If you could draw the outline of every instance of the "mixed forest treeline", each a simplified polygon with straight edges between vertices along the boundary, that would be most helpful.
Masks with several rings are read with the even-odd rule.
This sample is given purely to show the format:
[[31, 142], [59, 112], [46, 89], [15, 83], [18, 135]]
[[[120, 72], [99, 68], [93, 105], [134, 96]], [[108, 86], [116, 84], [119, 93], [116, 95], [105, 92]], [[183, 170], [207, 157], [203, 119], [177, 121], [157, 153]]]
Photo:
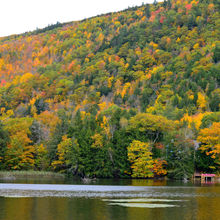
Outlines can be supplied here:
[[0, 39], [0, 170], [52, 170], [73, 175], [92, 177], [130, 177], [139, 178], [168, 176], [172, 178], [190, 178], [194, 171], [218, 173], [220, 164], [220, 90], [219, 86], [220, 74], [220, 18], [219, 14], [220, 4], [219, 0], [201, 0], [197, 1], [170, 0], [160, 3], [148, 4], [128, 9], [121, 12], [112, 13], [77, 22], [55, 25], [30, 33]]

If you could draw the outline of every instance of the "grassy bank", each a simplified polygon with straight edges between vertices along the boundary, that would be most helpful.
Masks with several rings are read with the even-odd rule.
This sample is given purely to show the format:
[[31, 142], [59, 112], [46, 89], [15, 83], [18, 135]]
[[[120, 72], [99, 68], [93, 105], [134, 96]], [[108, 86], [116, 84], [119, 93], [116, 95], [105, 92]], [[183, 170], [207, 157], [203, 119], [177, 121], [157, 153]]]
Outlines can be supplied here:
[[65, 178], [65, 175], [63, 174], [51, 172], [43, 171], [0, 171], [0, 179], [11, 179], [28, 178], [60, 178]]

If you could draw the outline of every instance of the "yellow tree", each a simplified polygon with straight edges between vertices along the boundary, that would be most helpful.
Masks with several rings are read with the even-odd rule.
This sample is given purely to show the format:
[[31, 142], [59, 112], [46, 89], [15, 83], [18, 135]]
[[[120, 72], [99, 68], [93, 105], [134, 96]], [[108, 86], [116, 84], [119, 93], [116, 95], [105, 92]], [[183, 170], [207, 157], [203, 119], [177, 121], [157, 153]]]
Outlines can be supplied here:
[[56, 169], [60, 169], [61, 171], [65, 169], [67, 165], [71, 164], [70, 163], [70, 161], [68, 157], [68, 154], [70, 154], [70, 149], [72, 145], [72, 141], [70, 137], [69, 139], [65, 134], [62, 138], [62, 140], [59, 145], [58, 143], [57, 152], [58, 160], [52, 162], [52, 166], [56, 171]]
[[128, 131], [135, 133], [140, 133], [145, 134], [145, 135], [151, 142], [155, 143], [162, 137], [163, 133], [165, 133], [174, 130], [175, 126], [175, 124], [171, 121], [162, 116], [149, 114], [147, 113], [139, 113], [133, 117], [129, 120], [129, 124], [127, 128]]
[[152, 158], [152, 154], [150, 150], [150, 144], [136, 140], [134, 140], [128, 147], [128, 159], [131, 163], [132, 175], [132, 177], [144, 178], [149, 177], [153, 177], [153, 173], [152, 170], [154, 166], [153, 164], [154, 162]]
[[35, 167], [40, 170], [44, 170], [48, 168], [49, 166], [48, 154], [48, 150], [46, 148], [43, 144], [39, 144], [41, 145], [36, 145], [35, 148], [35, 155], [36, 153], [35, 160]]
[[200, 110], [206, 110], [207, 106], [207, 103], [205, 95], [200, 92], [199, 91], [198, 96], [197, 105]]
[[101, 134], [97, 133], [96, 133], [91, 137], [93, 141], [93, 145], [92, 143], [91, 147], [96, 148], [102, 148], [103, 146], [103, 138]]
[[212, 158], [213, 158], [218, 165], [220, 165], [220, 126], [220, 122], [214, 122], [211, 127], [202, 129], [199, 134], [197, 140], [202, 143], [201, 144], [200, 149]]
[[44, 135], [46, 139], [49, 139], [50, 135], [55, 131], [56, 126], [60, 121], [60, 120], [57, 115], [53, 112], [48, 111], [44, 111], [43, 113], [42, 111], [40, 115], [35, 115], [35, 119], [39, 121], [43, 126], [43, 130], [45, 135]]
[[28, 136], [30, 132], [29, 128], [32, 123], [32, 119], [28, 118], [14, 118], [12, 119], [8, 119], [6, 123], [5, 121], [5, 126], [9, 133], [10, 139], [10, 141], [7, 147], [6, 156], [6, 164], [9, 169], [17, 170], [22, 169], [30, 169], [34, 167], [34, 155], [35, 151], [34, 147], [31, 142], [32, 142]]

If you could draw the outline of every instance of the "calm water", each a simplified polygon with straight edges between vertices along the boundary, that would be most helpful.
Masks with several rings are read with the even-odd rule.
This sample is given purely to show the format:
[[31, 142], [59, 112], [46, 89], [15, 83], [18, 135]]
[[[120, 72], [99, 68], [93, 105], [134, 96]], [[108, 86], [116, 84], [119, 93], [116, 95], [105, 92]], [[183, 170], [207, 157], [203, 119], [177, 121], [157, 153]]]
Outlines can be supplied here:
[[195, 185], [190, 183], [159, 181], [145, 180], [98, 180], [85, 185], [80, 180], [70, 181], [56, 181], [42, 180], [33, 179], [35, 180], [0, 181], [0, 220], [95, 220], [143, 220], [147, 219], [160, 220], [166, 219], [173, 220], [185, 219], [212, 220], [216, 220], [220, 219], [220, 184]]

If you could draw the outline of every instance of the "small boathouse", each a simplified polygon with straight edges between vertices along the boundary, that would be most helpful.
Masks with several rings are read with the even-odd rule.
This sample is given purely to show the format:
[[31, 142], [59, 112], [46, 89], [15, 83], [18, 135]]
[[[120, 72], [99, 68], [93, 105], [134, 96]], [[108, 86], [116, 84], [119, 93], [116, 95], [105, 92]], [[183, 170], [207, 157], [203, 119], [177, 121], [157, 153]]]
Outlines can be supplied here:
[[215, 178], [216, 175], [214, 174], [210, 174], [198, 173], [194, 173], [194, 180], [199, 180], [202, 182], [200, 183], [214, 182]]

